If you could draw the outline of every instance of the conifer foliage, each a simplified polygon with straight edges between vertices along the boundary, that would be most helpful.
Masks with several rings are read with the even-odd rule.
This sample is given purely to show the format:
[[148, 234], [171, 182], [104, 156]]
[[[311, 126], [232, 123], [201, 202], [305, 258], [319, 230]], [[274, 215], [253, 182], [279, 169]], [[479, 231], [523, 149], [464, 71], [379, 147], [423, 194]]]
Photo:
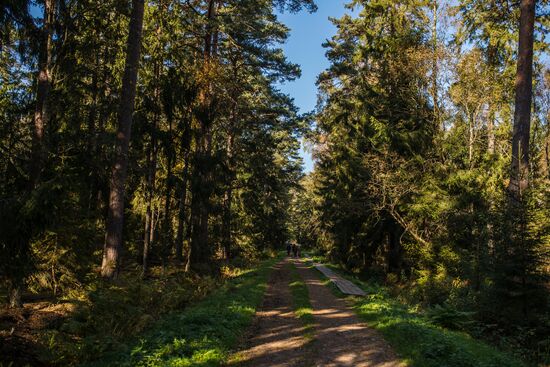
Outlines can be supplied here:
[[[173, 285], [166, 277], [173, 271], [183, 278], [179, 293], [165, 310], [174, 309], [192, 297], [202, 296], [233, 261], [256, 259], [293, 239], [351, 270], [375, 278], [396, 289], [399, 297], [417, 306], [438, 323], [523, 350], [527, 358], [550, 364], [549, 272], [550, 268], [550, 72], [548, 66], [549, 0], [351, 0], [348, 14], [332, 21], [338, 31], [324, 44], [330, 66], [318, 76], [318, 108], [302, 117], [290, 97], [279, 90], [280, 84], [300, 77], [300, 67], [287, 60], [281, 48], [290, 30], [278, 20], [277, 12], [315, 12], [314, 0], [5, 0], [0, 6], [0, 298], [15, 309], [33, 292], [62, 298], [76, 289], [88, 295], [88, 315], [103, 307], [117, 330], [115, 307], [124, 294], [116, 285], [164, 284], [159, 289]], [[305, 176], [299, 151], [304, 136], [313, 155], [316, 168]]]
[[48, 0], [36, 2], [7, 1], [0, 10], [1, 34], [0, 64], [1, 234], [1, 280], [11, 290], [10, 303], [18, 307], [22, 292], [51, 290], [57, 293], [86, 282], [87, 276], [101, 265], [101, 275], [110, 279], [139, 263], [145, 277], [151, 266], [174, 266], [203, 273], [217, 273], [225, 256], [256, 256], [260, 250], [273, 248], [288, 238], [286, 209], [301, 173], [301, 161], [297, 153], [303, 125], [290, 98], [278, 91], [275, 84], [298, 77], [301, 69], [288, 61], [279, 46], [288, 36], [288, 29], [276, 19], [275, 11], [316, 11], [312, 0], [180, 1], [85, 1]]
[[[296, 234], [308, 234], [302, 241], [322, 250], [329, 257], [350, 270], [377, 277], [397, 287], [402, 298], [443, 313], [464, 312], [474, 315], [477, 322], [463, 328], [471, 332], [531, 349], [530, 359], [547, 360], [548, 310], [548, 270], [550, 247], [547, 216], [550, 212], [548, 170], [547, 159], [548, 113], [543, 105], [547, 70], [545, 62], [548, 3], [525, 1], [518, 3], [477, 1], [355, 0], [348, 5], [355, 13], [332, 20], [339, 31], [325, 45], [331, 65], [317, 80], [320, 93], [316, 123], [310, 137], [316, 163], [314, 171], [302, 180], [302, 189], [295, 194]], [[531, 93], [531, 85], [540, 93]]]

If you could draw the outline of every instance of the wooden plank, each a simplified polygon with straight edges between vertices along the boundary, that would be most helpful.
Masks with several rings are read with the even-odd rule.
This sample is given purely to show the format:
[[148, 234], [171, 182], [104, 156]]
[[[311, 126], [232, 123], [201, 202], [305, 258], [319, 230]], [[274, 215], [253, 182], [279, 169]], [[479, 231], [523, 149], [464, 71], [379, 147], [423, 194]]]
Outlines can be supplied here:
[[342, 293], [346, 294], [362, 296], [366, 296], [366, 293], [356, 285], [350, 281], [343, 278], [330, 269], [325, 266], [321, 264], [314, 264], [314, 267], [322, 273], [328, 278], [329, 278], [331, 282], [335, 284]]

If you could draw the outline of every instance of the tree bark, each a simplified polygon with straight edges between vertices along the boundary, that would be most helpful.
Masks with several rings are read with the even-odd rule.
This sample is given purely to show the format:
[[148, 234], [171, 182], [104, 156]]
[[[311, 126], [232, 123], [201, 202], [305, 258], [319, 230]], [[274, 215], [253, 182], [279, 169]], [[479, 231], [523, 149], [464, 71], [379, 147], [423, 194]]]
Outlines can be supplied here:
[[164, 238], [162, 248], [162, 257], [163, 267], [167, 266], [167, 259], [171, 250], [173, 246], [173, 238], [171, 211], [171, 206], [172, 182], [172, 156], [171, 152], [168, 152], [167, 173], [167, 178], [165, 198], [164, 221], [163, 219]]
[[45, 151], [44, 142], [45, 127], [47, 123], [48, 119], [47, 103], [50, 90], [51, 77], [50, 73], [50, 69], [52, 53], [52, 40], [53, 26], [55, 11], [55, 0], [46, 0], [44, 6], [43, 25], [40, 36], [40, 46], [38, 58], [38, 68], [36, 100], [33, 123], [34, 123], [32, 146], [32, 157], [30, 171], [30, 189], [34, 189], [39, 182], [41, 173], [43, 168]]
[[171, 212], [171, 198], [173, 186], [172, 167], [174, 159], [174, 154], [172, 150], [172, 146], [173, 142], [172, 137], [172, 121], [169, 120], [168, 140], [166, 145], [167, 167], [166, 189], [165, 196], [165, 203], [163, 225], [163, 237], [161, 253], [163, 267], [166, 267], [168, 257], [173, 248], [173, 234]]
[[469, 169], [472, 169], [473, 163], [474, 140], [474, 131], [475, 119], [475, 115], [472, 117], [470, 117], [469, 121], [469, 130], [468, 151], [468, 157]]
[[516, 198], [521, 197], [521, 193], [528, 185], [529, 163], [529, 148], [532, 93], [533, 46], [535, 11], [536, 0], [521, 0], [518, 53], [517, 68], [515, 86], [515, 103], [514, 122], [512, 142], [512, 158], [509, 188]]
[[[210, 205], [210, 196], [212, 189], [211, 174], [210, 170], [212, 133], [211, 129], [213, 120], [212, 105], [212, 96], [211, 83], [207, 82], [203, 87], [199, 95], [199, 103], [201, 106], [201, 112], [199, 120], [200, 124], [200, 137], [198, 140], [196, 156], [193, 175], [193, 189], [191, 215], [191, 236], [190, 267], [196, 267], [200, 271], [200, 264], [207, 262], [210, 256], [210, 250], [208, 240], [208, 225]], [[208, 4], [207, 21], [204, 39], [204, 61], [205, 73], [208, 73], [211, 66], [213, 57], [217, 52], [217, 47], [212, 47], [217, 37], [212, 21], [216, 16], [216, 12], [217, 0], [209, 0]]]
[[178, 226], [176, 240], [175, 252], [176, 260], [180, 263], [183, 259], [184, 232], [185, 216], [186, 211], [185, 209], [187, 197], [187, 186], [189, 167], [189, 147], [187, 147], [184, 158], [184, 169], [182, 179], [180, 197], [178, 212]]
[[101, 273], [103, 277], [112, 279], [118, 275], [120, 254], [122, 247], [122, 237], [124, 217], [124, 199], [128, 162], [128, 157], [132, 120], [135, 102], [137, 78], [139, 66], [144, 9], [144, 0], [132, 0], [132, 12], [130, 21], [124, 74], [123, 78], [118, 120], [118, 129], [116, 138], [115, 159], [112, 169], [111, 184], [106, 232]]
[[495, 153], [495, 130], [494, 132], [495, 126], [495, 113], [494, 111], [490, 111], [488, 115], [487, 122], [487, 151], [490, 155]]
[[226, 190], [224, 194], [223, 204], [222, 227], [222, 244], [224, 257], [227, 261], [231, 255], [231, 229], [232, 215], [231, 210], [232, 198], [232, 194], [234, 175], [233, 155], [234, 147], [234, 131], [233, 131], [235, 123], [235, 107], [234, 105], [232, 115], [232, 125], [228, 133], [226, 151], [227, 167], [228, 173], [229, 171], [227, 186]]
[[440, 121], [440, 112], [438, 96], [438, 38], [437, 34], [438, 12], [439, 7], [438, 0], [432, 0], [432, 17], [433, 15], [432, 24], [432, 76], [432, 80], [431, 91], [433, 102], [435, 124], [434, 128], [443, 131], [445, 130], [445, 126], [443, 121]]
[[545, 142], [544, 149], [544, 165], [545, 169], [544, 176], [546, 179], [550, 180], [550, 125], [545, 128], [547, 129]]
[[[45, 0], [44, 4], [43, 25], [40, 34], [40, 38], [38, 60], [37, 85], [35, 105], [33, 120], [31, 155], [31, 159], [28, 166], [29, 174], [26, 191], [29, 196], [39, 184], [45, 158], [45, 127], [48, 121], [48, 100], [51, 84], [50, 68], [52, 55], [52, 42], [53, 26], [55, 14], [55, 0]], [[11, 280], [9, 295], [9, 307], [16, 308], [22, 307], [21, 295], [23, 286], [23, 280], [15, 278]], [[30, 247], [29, 242], [24, 245]]]
[[155, 121], [151, 135], [151, 146], [148, 152], [148, 161], [146, 187], [146, 213], [144, 235], [144, 241], [142, 261], [142, 274], [146, 276], [148, 268], [150, 251], [154, 240], [154, 231], [153, 214], [152, 201], [154, 196], [156, 181], [157, 151], [156, 136], [157, 122]]
[[208, 147], [199, 147], [194, 165], [191, 207], [191, 241], [190, 266], [200, 270], [200, 264], [206, 263], [210, 256], [210, 250], [208, 240], [208, 223], [210, 199], [211, 185], [209, 178], [208, 168], [210, 157]]

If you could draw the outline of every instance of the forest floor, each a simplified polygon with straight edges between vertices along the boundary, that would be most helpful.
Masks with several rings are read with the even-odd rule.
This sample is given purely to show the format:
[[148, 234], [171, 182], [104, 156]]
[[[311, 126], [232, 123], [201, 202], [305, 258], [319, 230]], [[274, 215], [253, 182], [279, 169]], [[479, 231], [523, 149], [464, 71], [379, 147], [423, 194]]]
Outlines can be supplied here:
[[[238, 353], [237, 361], [242, 365], [259, 367], [322, 366], [328, 367], [353, 366], [359, 367], [374, 366], [382, 367], [405, 366], [398, 358], [379, 332], [367, 326], [354, 312], [350, 304], [335, 296], [317, 272], [300, 260], [288, 258], [276, 265], [270, 279], [261, 309], [257, 314], [245, 343], [245, 349]], [[306, 287], [309, 297], [313, 319], [313, 331], [310, 336], [305, 330], [306, 326], [295, 315], [296, 304], [291, 291], [293, 266]]]
[[32, 302], [27, 302], [23, 308], [19, 309], [0, 308], [0, 367], [2, 365], [4, 358], [9, 358], [12, 363], [16, 366], [20, 365], [37, 366], [43, 366], [48, 365], [39, 358], [40, 356], [48, 353], [41, 338], [41, 333], [46, 330], [58, 327], [63, 321], [73, 310], [73, 305], [66, 303], [62, 303], [56, 304], [49, 301], [39, 300]]

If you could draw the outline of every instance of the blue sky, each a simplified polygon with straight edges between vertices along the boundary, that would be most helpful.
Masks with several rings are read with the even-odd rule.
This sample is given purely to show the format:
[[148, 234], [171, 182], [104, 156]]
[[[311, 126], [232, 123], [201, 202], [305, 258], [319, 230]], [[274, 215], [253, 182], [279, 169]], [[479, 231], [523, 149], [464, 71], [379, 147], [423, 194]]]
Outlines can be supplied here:
[[[288, 26], [291, 30], [290, 37], [283, 47], [285, 53], [290, 61], [300, 65], [302, 72], [301, 78], [295, 81], [284, 84], [279, 89], [293, 97], [301, 113], [309, 112], [315, 108], [317, 97], [317, 90], [315, 84], [317, 76], [329, 66], [322, 44], [336, 33], [336, 29], [328, 18], [332, 17], [339, 18], [346, 12], [344, 5], [349, 1], [345, 0], [317, 0], [318, 12], [311, 14], [304, 12], [293, 14], [279, 14], [279, 20]], [[306, 172], [310, 172], [314, 166], [310, 155], [302, 150], [301, 154], [304, 159]]]

